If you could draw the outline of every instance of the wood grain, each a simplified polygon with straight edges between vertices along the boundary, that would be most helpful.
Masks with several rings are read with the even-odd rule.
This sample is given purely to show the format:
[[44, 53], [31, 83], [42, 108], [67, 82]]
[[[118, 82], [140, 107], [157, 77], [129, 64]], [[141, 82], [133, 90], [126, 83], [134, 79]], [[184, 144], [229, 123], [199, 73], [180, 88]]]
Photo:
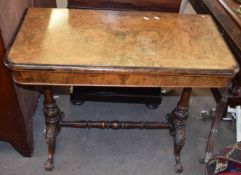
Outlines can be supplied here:
[[[8, 61], [15, 65], [38, 65], [42, 70], [46, 65], [68, 67], [72, 69], [76, 66], [82, 67], [95, 66], [101, 67], [105, 66], [110, 67], [146, 67], [185, 69], [195, 69], [218, 70], [223, 69], [232, 71], [236, 64], [230, 52], [221, 38], [209, 16], [189, 15], [180, 15], [164, 13], [101, 11], [86, 10], [50, 9], [39, 9], [31, 8], [28, 12], [18, 35], [8, 55]], [[22, 66], [22, 68], [27, 68], [27, 66]]]
[[[217, 30], [212, 20], [209, 16], [197, 15], [187, 15], [151, 12], [134, 12], [94, 10], [54, 9], [43, 9], [29, 8], [19, 32], [6, 60], [6, 64], [9, 68], [14, 70], [14, 78], [16, 82], [24, 84], [42, 84], [67, 85], [97, 85], [138, 86], [188, 86], [219, 87], [225, 85], [230, 78], [238, 71], [238, 67], [229, 50]], [[218, 81], [213, 80], [218, 77]], [[182, 83], [185, 79], [186, 83]], [[179, 78], [184, 80], [177, 80]]]
[[56, 85], [60, 86], [69, 85], [74, 85], [76, 86], [80, 85], [85, 86], [109, 86], [132, 87], [222, 87], [226, 86], [231, 77], [227, 76], [207, 75], [202, 75], [197, 76], [193, 75], [173, 74], [172, 75], [164, 74], [131, 74], [101, 73], [80, 73], [71, 71], [67, 72], [53, 71], [35, 71], [27, 70], [25, 71], [14, 71], [13, 74], [15, 82], [21, 84], [46, 85]]

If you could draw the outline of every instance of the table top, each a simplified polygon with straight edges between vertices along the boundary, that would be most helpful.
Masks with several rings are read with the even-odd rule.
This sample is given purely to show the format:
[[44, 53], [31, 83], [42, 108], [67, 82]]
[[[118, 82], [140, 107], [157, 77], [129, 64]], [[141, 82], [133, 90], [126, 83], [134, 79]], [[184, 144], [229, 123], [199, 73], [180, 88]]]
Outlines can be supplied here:
[[180, 73], [190, 73], [197, 74], [201, 73], [220, 74], [232, 74], [237, 71], [238, 67], [233, 57], [219, 33], [210, 16], [200, 15], [189, 15], [153, 12], [121, 11], [87, 10], [63, 9], [52, 9], [30, 8], [27, 12], [16, 38], [9, 52], [6, 60], [8, 67], [14, 70], [19, 69], [78, 70], [91, 69], [95, 70], [124, 69], [136, 71], [144, 69], [159, 72], [171, 70]]

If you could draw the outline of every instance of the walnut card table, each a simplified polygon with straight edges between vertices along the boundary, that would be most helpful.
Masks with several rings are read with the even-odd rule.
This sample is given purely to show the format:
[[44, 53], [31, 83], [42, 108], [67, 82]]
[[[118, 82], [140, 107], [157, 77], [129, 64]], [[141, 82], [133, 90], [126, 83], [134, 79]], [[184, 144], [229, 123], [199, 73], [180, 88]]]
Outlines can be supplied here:
[[[47, 9], [30, 8], [27, 12], [14, 42], [5, 61], [6, 66], [11, 70], [14, 81], [19, 84], [43, 86], [45, 99], [43, 111], [46, 123], [46, 139], [48, 147], [48, 159], [45, 165], [46, 170], [52, 170], [56, 139], [61, 127], [123, 129], [169, 129], [174, 139], [174, 151], [176, 163], [176, 172], [182, 172], [183, 168], [180, 161], [180, 153], [185, 141], [185, 122], [188, 116], [188, 105], [192, 87], [206, 88], [215, 87], [225, 87], [238, 71], [238, 67], [226, 45], [217, 30], [211, 18], [203, 15], [190, 15], [150, 12], [89, 10]], [[65, 121], [63, 115], [53, 98], [51, 86], [106, 86], [129, 87], [179, 87], [184, 89], [176, 108], [167, 116], [167, 122], [101, 121]]]

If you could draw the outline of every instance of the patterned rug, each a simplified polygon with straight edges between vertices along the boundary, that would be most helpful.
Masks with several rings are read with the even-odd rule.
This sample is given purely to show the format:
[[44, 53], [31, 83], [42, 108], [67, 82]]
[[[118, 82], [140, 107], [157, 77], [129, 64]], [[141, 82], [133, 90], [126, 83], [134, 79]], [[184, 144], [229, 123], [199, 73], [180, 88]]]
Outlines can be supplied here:
[[241, 142], [239, 142], [237, 143], [229, 146], [223, 149], [218, 155], [214, 155], [209, 161], [207, 165], [206, 175], [241, 175]]

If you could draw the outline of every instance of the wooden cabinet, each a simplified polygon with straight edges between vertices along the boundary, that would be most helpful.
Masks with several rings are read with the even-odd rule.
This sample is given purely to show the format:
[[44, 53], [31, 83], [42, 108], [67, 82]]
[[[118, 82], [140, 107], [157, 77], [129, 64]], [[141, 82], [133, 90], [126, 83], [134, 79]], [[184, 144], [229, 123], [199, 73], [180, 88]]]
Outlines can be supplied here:
[[[29, 114], [24, 116], [23, 111], [22, 112], [19, 104], [23, 99], [18, 100], [18, 96], [10, 74], [9, 72], [3, 64], [4, 52], [3, 41], [0, 35], [0, 62], [1, 60], [0, 69], [0, 121], [1, 119], [0, 126], [0, 139], [8, 142], [20, 153], [24, 156], [31, 156], [33, 151], [33, 146], [32, 123], [32, 117], [31, 113], [34, 111], [29, 106], [25, 106], [25, 112], [28, 112]], [[36, 97], [32, 96], [28, 96], [28, 99], [36, 104]], [[28, 93], [19, 90], [19, 96], [26, 96]]]
[[31, 156], [33, 151], [33, 145], [32, 122], [32, 116], [36, 106], [39, 93], [36, 91], [17, 86], [13, 82], [10, 73], [3, 64], [4, 52], [9, 46], [16, 32], [17, 28], [26, 9], [30, 4], [28, 0], [12, 0], [10, 1], [0, 1], [0, 29], [2, 36], [0, 33], [0, 122], [0, 139], [8, 142], [20, 153], [24, 156]]

